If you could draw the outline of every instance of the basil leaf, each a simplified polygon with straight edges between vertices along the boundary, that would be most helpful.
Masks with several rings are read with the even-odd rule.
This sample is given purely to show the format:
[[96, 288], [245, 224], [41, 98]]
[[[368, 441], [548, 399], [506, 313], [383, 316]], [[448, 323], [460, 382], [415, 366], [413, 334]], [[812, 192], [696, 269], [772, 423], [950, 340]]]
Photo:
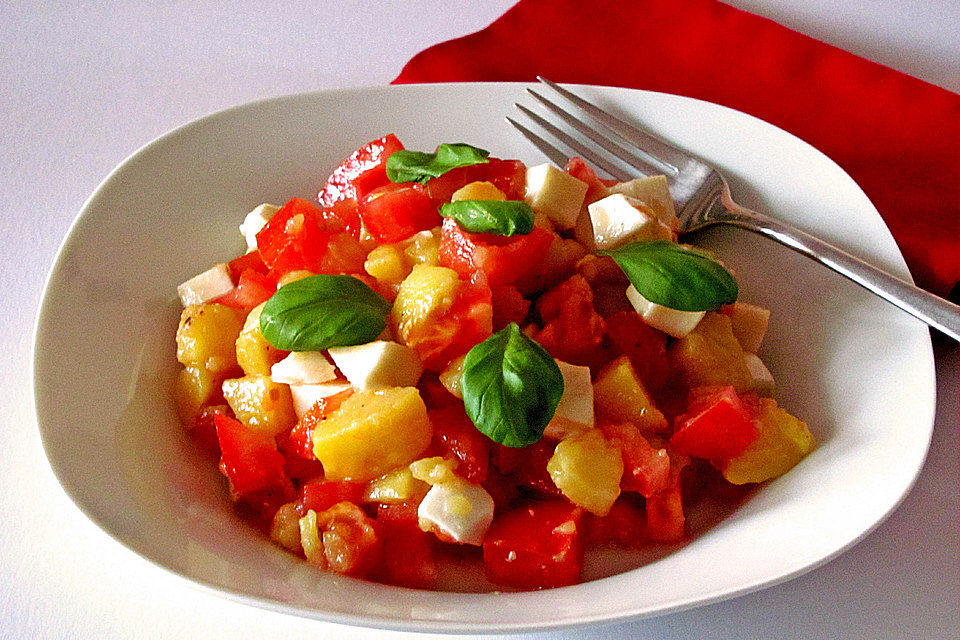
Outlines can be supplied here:
[[269, 343], [279, 349], [293, 351], [321, 350], [336, 346], [349, 346], [367, 343], [376, 339], [386, 326], [386, 318], [391, 308], [390, 303], [359, 280], [349, 275], [313, 275], [283, 286], [266, 302], [260, 317], [261, 332]]
[[534, 212], [530, 205], [523, 201], [506, 201], [463, 200], [443, 204], [440, 209], [440, 216], [451, 217], [456, 220], [460, 227], [469, 232], [478, 233], [489, 233], [502, 236], [523, 235], [529, 234], [533, 230]]
[[522, 333], [516, 323], [511, 324], [472, 348], [465, 357], [461, 379], [461, 388], [466, 412], [479, 431], [494, 441], [509, 447], [523, 447], [537, 442], [554, 414], [564, 389], [563, 378], [555, 361], [542, 347]]
[[488, 151], [462, 143], [446, 143], [439, 145], [435, 153], [429, 153], [406, 150], [396, 151], [387, 158], [386, 170], [389, 180], [395, 183], [410, 182], [426, 183], [429, 179], [438, 177], [452, 169], [465, 166], [487, 163]]
[[666, 241], [633, 242], [618, 249], [596, 252], [612, 257], [622, 269], [633, 286], [647, 300], [672, 309], [695, 312], [712, 310], [737, 301], [738, 287], [736, 281], [727, 269], [705, 252]]

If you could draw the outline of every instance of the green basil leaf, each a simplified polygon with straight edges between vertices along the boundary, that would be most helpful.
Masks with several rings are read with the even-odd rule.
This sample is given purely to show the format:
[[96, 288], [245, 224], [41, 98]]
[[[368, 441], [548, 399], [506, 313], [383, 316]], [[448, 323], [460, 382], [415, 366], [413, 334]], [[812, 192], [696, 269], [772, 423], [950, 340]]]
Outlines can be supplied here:
[[387, 158], [386, 170], [389, 180], [395, 183], [410, 182], [424, 183], [430, 179], [438, 177], [455, 168], [489, 162], [488, 151], [462, 143], [445, 143], [439, 146], [434, 154], [407, 150], [396, 151]]
[[472, 348], [465, 357], [461, 379], [461, 387], [466, 413], [480, 431], [494, 441], [509, 447], [523, 447], [537, 442], [554, 414], [564, 389], [563, 378], [555, 361], [542, 347], [522, 333], [516, 323], [511, 324]]
[[279, 349], [293, 351], [323, 350], [335, 346], [349, 346], [367, 343], [376, 339], [384, 329], [391, 306], [389, 302], [358, 279], [348, 275], [313, 275], [283, 286], [266, 302], [260, 317], [261, 332], [269, 343]]
[[529, 234], [533, 230], [534, 212], [530, 205], [523, 201], [462, 200], [443, 204], [440, 209], [441, 216], [454, 218], [462, 229], [474, 233], [487, 233], [504, 236], [521, 235]]
[[596, 252], [612, 257], [622, 269], [633, 286], [647, 300], [672, 309], [695, 312], [712, 310], [737, 301], [738, 287], [736, 281], [727, 269], [705, 252], [666, 241], [633, 242], [618, 249]]

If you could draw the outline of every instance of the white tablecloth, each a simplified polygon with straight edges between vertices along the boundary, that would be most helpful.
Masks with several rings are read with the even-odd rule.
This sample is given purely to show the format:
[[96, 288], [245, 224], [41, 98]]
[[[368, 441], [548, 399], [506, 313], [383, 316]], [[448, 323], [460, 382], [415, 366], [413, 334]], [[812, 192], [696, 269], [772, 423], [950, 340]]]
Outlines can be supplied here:
[[[409, 57], [430, 44], [482, 28], [512, 4], [511, 0], [471, 0], [231, 2], [10, 2], [0, 3], [0, 248], [5, 266], [0, 272], [4, 309], [0, 321], [5, 366], [0, 369], [0, 631], [2, 638], [223, 638], [379, 638], [405, 635], [343, 627], [262, 611], [195, 590], [111, 540], [79, 512], [61, 491], [44, 458], [33, 415], [30, 381], [32, 328], [43, 282], [60, 242], [81, 203], [113, 166], [142, 144], [173, 127], [217, 109], [269, 96], [326, 88], [389, 83]], [[933, 448], [917, 485], [894, 515], [861, 543], [831, 563], [790, 582], [748, 596], [678, 614], [613, 627], [540, 635], [546, 638], [956, 638], [958, 629], [958, 346], [941, 341], [936, 347], [939, 401]], [[957, 92], [960, 88], [960, 6], [953, 0], [873, 0], [836, 6], [836, 0], [740, 0], [733, 4]]]

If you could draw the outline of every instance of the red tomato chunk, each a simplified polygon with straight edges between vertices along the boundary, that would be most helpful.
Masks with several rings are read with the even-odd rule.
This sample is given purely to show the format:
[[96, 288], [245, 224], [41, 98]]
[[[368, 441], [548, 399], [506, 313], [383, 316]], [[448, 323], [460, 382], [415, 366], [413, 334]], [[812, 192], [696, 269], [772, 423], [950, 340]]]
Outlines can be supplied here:
[[359, 201], [359, 213], [365, 229], [378, 241], [384, 243], [393, 243], [406, 239], [418, 231], [427, 230], [439, 225], [441, 221], [437, 203], [428, 196], [419, 185], [390, 183], [372, 190]]
[[332, 173], [318, 195], [317, 201], [324, 207], [331, 207], [340, 201], [347, 199], [357, 200], [377, 187], [387, 183], [386, 162], [391, 154], [404, 148], [402, 144], [392, 133], [362, 146], [341, 163]]
[[676, 451], [690, 456], [712, 460], [722, 460], [734, 457], [743, 452], [759, 436], [759, 430], [753, 419], [752, 413], [748, 405], [743, 402], [731, 386], [703, 393], [692, 402], [687, 412], [677, 417], [675, 424], [675, 432], [670, 439], [670, 443]]
[[284, 459], [277, 449], [276, 443], [273, 437], [254, 433], [237, 420], [220, 413], [215, 413], [214, 419], [221, 455], [220, 470], [229, 478], [234, 495], [241, 500], [263, 492], [273, 490], [287, 497], [293, 497], [293, 487], [284, 470]]

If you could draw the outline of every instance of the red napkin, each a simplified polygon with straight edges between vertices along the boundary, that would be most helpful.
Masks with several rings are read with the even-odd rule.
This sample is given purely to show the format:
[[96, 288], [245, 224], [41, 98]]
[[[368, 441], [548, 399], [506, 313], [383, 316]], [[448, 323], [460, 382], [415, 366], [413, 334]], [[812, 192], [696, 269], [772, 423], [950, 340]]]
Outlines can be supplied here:
[[394, 83], [458, 81], [532, 81], [538, 73], [556, 81], [629, 87], [683, 95], [714, 102], [751, 114], [795, 134], [830, 156], [856, 180], [877, 207], [895, 237], [918, 284], [944, 296], [960, 279], [960, 96], [797, 33], [771, 21], [711, 0], [522, 0], [483, 31], [430, 47], [410, 60]]

